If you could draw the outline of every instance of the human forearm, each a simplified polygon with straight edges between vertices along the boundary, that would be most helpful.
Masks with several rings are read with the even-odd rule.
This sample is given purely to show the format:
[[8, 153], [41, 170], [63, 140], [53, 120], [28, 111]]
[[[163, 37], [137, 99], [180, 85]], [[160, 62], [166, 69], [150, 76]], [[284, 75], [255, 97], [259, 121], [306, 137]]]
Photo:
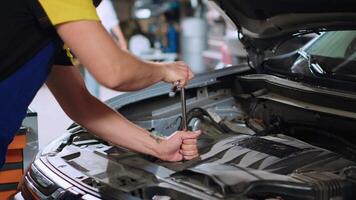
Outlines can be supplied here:
[[97, 136], [116, 145], [121, 146], [134, 151], [146, 154], [168, 161], [179, 161], [183, 159], [189, 160], [194, 158], [199, 155], [197, 147], [197, 138], [201, 133], [200, 131], [194, 132], [190, 132], [178, 131], [168, 140], [155, 137], [150, 133], [134, 124], [93, 97], [92, 97], [83, 105], [79, 106], [84, 110], [77, 110], [76, 114], [71, 115], [72, 119]]
[[126, 50], [128, 49], [127, 42], [121, 29], [118, 23], [117, 25], [112, 28], [112, 31], [113, 33], [116, 38], [118, 44], [121, 49]]
[[96, 135], [117, 145], [123, 146], [136, 151], [156, 156], [159, 156], [156, 150], [157, 143], [150, 137], [148, 132], [134, 125], [123, 117], [90, 94], [86, 87], [78, 69], [74, 67], [53, 66], [52, 71], [46, 83], [60, 105], [69, 117]]
[[158, 146], [157, 140], [150, 136], [150, 133], [143, 129], [135, 125], [107, 106], [95, 98], [91, 97], [85, 101], [84, 105], [79, 106], [75, 113], [70, 114], [70, 117], [75, 121], [84, 127], [90, 132], [99, 137], [116, 145], [124, 147], [134, 151], [142, 153], [151, 155], [157, 157], [161, 156]]
[[181, 62], [163, 63], [154, 63], [140, 60], [128, 52], [120, 49], [111, 38], [99, 22], [91, 21], [76, 21], [66, 23], [56, 26], [57, 31], [63, 40], [71, 49], [81, 62], [95, 78], [99, 82], [103, 85], [112, 89], [123, 91], [130, 91], [144, 88], [162, 80], [169, 83], [180, 81], [182, 86], [186, 85], [187, 81], [193, 78], [193, 74], [187, 65]]
[[168, 161], [179, 161], [183, 159], [189, 160], [198, 156], [197, 143], [197, 138], [201, 133], [200, 131], [196, 132], [177, 132], [171, 137], [170, 141], [156, 137], [147, 131], [137, 126], [98, 100], [94, 97], [87, 98], [86, 102], [77, 108], [76, 112], [70, 115], [72, 119], [84, 127], [90, 132], [105, 140], [110, 142], [115, 145], [123, 147], [138, 152], [150, 155]]
[[162, 69], [161, 64], [155, 64], [150, 62], [142, 61], [130, 53], [119, 48], [101, 25], [100, 23], [93, 21], [79, 21], [62, 24], [57, 27], [57, 31], [64, 41], [71, 49], [81, 62], [101, 84], [110, 88], [122, 91], [127, 91], [140, 89], [146, 87], [162, 80], [164, 76]]
[[146, 61], [139, 60], [134, 62], [134, 60], [130, 61], [131, 54], [126, 51], [127, 55], [121, 64], [128, 67], [122, 67], [126, 69], [121, 71], [117, 73], [121, 73], [119, 74], [120, 80], [112, 81], [120, 84], [113, 84], [111, 88], [118, 91], [134, 91], [142, 89], [152, 85], [159, 82], [163, 80], [165, 75], [164, 71], [164, 67], [165, 67], [163, 63], [157, 63]]

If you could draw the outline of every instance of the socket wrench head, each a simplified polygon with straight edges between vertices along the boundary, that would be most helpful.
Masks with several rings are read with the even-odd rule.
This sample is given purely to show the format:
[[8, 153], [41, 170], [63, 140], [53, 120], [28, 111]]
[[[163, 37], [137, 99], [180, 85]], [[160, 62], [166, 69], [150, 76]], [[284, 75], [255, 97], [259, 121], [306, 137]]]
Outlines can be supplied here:
[[170, 92], [169, 93], [169, 97], [175, 97], [176, 92], [181, 90], [180, 83], [180, 81], [175, 81], [177, 82], [174, 82]]

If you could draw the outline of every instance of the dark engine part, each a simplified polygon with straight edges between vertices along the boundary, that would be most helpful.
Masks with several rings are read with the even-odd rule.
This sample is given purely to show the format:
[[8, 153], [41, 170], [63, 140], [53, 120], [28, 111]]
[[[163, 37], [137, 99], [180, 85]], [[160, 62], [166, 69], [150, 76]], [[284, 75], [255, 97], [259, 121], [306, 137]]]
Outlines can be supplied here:
[[[277, 137], [267, 136], [262, 137], [256, 136], [241, 135], [227, 138], [213, 145], [208, 152], [202, 155], [203, 164], [181, 171], [172, 176], [178, 181], [183, 184], [196, 185], [198, 189], [203, 187], [206, 192], [223, 197], [248, 197], [258, 199], [263, 199], [271, 197], [281, 197], [287, 199], [332, 199], [336, 198], [345, 199], [352, 199], [355, 192], [356, 182], [345, 175], [344, 170], [356, 165], [355, 163], [343, 158], [340, 155], [318, 147], [314, 146], [284, 135], [278, 135]], [[353, 172], [349, 172], [350, 176], [354, 176]]]
[[201, 155], [202, 160], [218, 164], [236, 164], [241, 167], [249, 168], [259, 170], [264, 170], [278, 174], [286, 175], [296, 172], [301, 173], [313, 171], [326, 172], [333, 172], [342, 170], [343, 168], [356, 165], [355, 163], [344, 158], [340, 155], [330, 151], [308, 144], [296, 139], [283, 135], [278, 135], [278, 137], [270, 136], [259, 137], [246, 135], [241, 135], [239, 136], [233, 136], [216, 143], [210, 149], [207, 153]]
[[198, 187], [205, 186], [209, 193], [219, 196], [238, 198], [243, 198], [262, 199], [280, 197], [281, 199], [312, 200], [346, 199], [352, 199], [352, 183], [341, 177], [332, 173], [328, 172], [317, 173], [313, 172], [302, 174], [293, 174], [289, 176], [273, 174], [265, 171], [242, 168], [237, 165], [231, 164], [217, 165], [209, 163], [211, 164], [203, 164], [191, 169], [173, 175], [176, 181], [183, 183], [201, 183], [195, 185]]

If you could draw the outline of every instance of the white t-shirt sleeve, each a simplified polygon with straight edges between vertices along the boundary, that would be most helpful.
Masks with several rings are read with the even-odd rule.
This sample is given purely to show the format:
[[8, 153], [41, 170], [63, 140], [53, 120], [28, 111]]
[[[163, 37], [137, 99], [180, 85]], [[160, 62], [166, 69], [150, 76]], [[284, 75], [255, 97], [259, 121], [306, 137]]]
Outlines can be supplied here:
[[115, 11], [112, 3], [111, 0], [103, 0], [97, 8], [97, 13], [103, 25], [108, 32], [110, 32], [113, 27], [119, 24], [119, 20], [117, 15]]

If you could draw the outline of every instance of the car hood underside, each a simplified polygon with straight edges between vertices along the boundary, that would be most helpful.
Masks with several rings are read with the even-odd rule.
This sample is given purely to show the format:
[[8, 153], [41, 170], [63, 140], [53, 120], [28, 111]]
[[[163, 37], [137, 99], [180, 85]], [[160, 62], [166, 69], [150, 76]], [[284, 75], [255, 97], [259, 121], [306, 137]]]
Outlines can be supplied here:
[[256, 52], [265, 50], [272, 47], [278, 43], [299, 34], [336, 30], [351, 30], [356, 29], [356, 2], [351, 0], [332, 0], [328, 1], [320, 0], [291, 0], [287, 1], [281, 0], [271, 0], [267, 1], [261, 0], [214, 0], [215, 3], [222, 9], [235, 25], [240, 34], [243, 36], [242, 41], [247, 48], [253, 48]]

